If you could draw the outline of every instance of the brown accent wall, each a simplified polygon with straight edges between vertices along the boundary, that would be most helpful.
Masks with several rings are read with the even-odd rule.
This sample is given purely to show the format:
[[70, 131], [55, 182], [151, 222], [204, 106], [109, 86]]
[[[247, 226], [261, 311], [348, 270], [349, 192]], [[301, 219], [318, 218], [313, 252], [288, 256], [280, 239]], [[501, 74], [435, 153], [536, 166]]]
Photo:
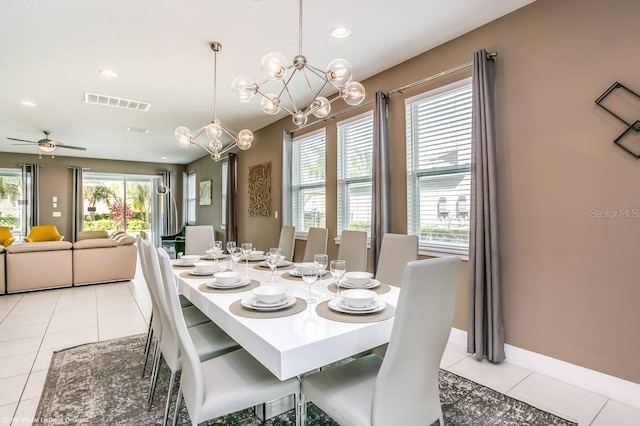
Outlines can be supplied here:
[[[66, 239], [70, 240], [72, 225], [72, 201], [71, 197], [72, 187], [72, 172], [68, 167], [79, 166], [88, 168], [90, 172], [150, 175], [155, 175], [162, 171], [168, 170], [176, 174], [176, 186], [173, 190], [176, 197], [179, 213], [181, 209], [182, 185], [182, 173], [185, 166], [166, 164], [95, 159], [59, 156], [54, 157], [44, 156], [39, 160], [38, 155], [5, 153], [0, 154], [0, 168], [19, 168], [21, 163], [31, 163], [40, 165], [40, 189], [39, 193], [40, 209], [40, 223], [44, 225], [55, 225], [59, 231]], [[54, 196], [58, 197], [57, 207], [53, 209], [52, 200]], [[61, 211], [61, 217], [53, 217], [53, 211]]]
[[[526, 7], [364, 81], [369, 97], [377, 90], [387, 91], [472, 60], [472, 53], [481, 48], [498, 52], [496, 67], [496, 119], [498, 143], [502, 282], [506, 339], [509, 344], [639, 383], [640, 323], [640, 288], [636, 263], [640, 254], [640, 217], [593, 218], [592, 210], [640, 209], [640, 192], [638, 186], [639, 162], [611, 142], [624, 130], [618, 122], [594, 105], [594, 100], [616, 80], [640, 92], [640, 55], [636, 54], [640, 28], [637, 24], [640, 2], [633, 0], [540, 0]], [[280, 221], [273, 218], [249, 218], [246, 213], [246, 178], [248, 166], [267, 161], [272, 162], [272, 210], [280, 210], [281, 130], [294, 128], [288, 117], [257, 132], [253, 149], [239, 154], [239, 237], [263, 249], [278, 243]], [[392, 232], [406, 232], [406, 184], [404, 107], [405, 98], [470, 75], [470, 69], [390, 98], [392, 213]], [[327, 122], [327, 200], [330, 256], [335, 258], [336, 154], [334, 121]], [[464, 262], [454, 326], [466, 329], [466, 281], [468, 273]]]
[[[221, 207], [222, 199], [222, 163], [218, 162], [212, 161], [209, 156], [205, 156], [188, 165], [185, 170], [188, 172], [195, 172], [196, 176], [196, 225], [206, 225], [210, 224], [214, 225], [214, 231], [216, 239], [224, 240], [224, 230], [222, 227], [222, 211]], [[199, 183], [206, 180], [212, 180], [212, 204], [208, 206], [200, 206]]]

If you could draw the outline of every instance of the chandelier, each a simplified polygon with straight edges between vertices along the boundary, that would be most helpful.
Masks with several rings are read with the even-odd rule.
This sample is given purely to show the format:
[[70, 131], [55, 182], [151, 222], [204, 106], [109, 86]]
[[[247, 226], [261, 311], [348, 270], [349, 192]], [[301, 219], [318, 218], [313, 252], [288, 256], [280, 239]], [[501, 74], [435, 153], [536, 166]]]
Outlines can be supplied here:
[[[244, 76], [237, 76], [232, 83], [232, 92], [239, 102], [249, 102], [254, 95], [258, 94], [262, 97], [261, 104], [263, 112], [273, 116], [283, 110], [292, 116], [293, 123], [299, 127], [307, 124], [309, 114], [321, 119], [328, 116], [331, 110], [331, 104], [339, 99], [352, 106], [357, 106], [364, 100], [366, 92], [363, 85], [358, 82], [352, 81], [352, 68], [349, 62], [345, 59], [340, 58], [334, 59], [328, 64], [326, 71], [309, 64], [306, 58], [302, 53], [302, 0], [299, 0], [299, 54], [293, 58], [293, 63], [288, 65], [286, 59], [282, 54], [275, 52], [268, 53], [262, 58], [261, 66], [265, 79], [262, 83], [258, 84], [248, 77]], [[299, 107], [293, 99], [291, 86], [294, 76], [302, 74], [313, 100], [307, 107]], [[331, 100], [319, 95], [327, 86], [332, 86], [339, 91]], [[266, 91], [263, 86], [274, 81], [279, 81], [283, 84], [278, 91]], [[320, 79], [320, 88], [314, 91], [309, 78]], [[285, 97], [288, 106], [284, 106], [283, 97]]]
[[[181, 148], [187, 149], [194, 145], [202, 149], [208, 153], [214, 161], [219, 161], [222, 155], [237, 146], [240, 150], [247, 150], [251, 147], [254, 136], [250, 130], [244, 129], [237, 133], [230, 130], [221, 124], [216, 114], [216, 93], [217, 71], [217, 54], [221, 49], [222, 45], [215, 41], [208, 44], [214, 53], [213, 107], [213, 118], [210, 124], [205, 125], [193, 133], [187, 127], [181, 126], [176, 129], [174, 134]], [[195, 140], [204, 133], [209, 139], [208, 145], [204, 146]], [[232, 142], [224, 146], [221, 138], [225, 134], [231, 138]]]

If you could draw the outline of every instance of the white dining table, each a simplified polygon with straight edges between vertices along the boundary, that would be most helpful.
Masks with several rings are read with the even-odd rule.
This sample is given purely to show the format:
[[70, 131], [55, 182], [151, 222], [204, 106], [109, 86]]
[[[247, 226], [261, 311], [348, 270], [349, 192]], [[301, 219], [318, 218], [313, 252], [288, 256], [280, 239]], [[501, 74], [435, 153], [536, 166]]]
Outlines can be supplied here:
[[[183, 295], [279, 379], [284, 380], [307, 373], [389, 342], [393, 322], [393, 318], [381, 321], [368, 323], [349, 323], [336, 321], [324, 318], [316, 313], [317, 304], [309, 304], [305, 310], [294, 315], [278, 318], [246, 318], [231, 313], [229, 307], [235, 302], [250, 295], [251, 291], [228, 293], [206, 293], [197, 289], [207, 280], [197, 277], [188, 277], [184, 268], [173, 268], [179, 288]], [[285, 279], [280, 275], [287, 274], [287, 270], [276, 271], [275, 283], [271, 281], [271, 271], [267, 268], [258, 270], [253, 267], [255, 263], [250, 262], [248, 267], [242, 262], [237, 265], [240, 276], [259, 281], [263, 286], [274, 285], [287, 286], [289, 294], [306, 300], [309, 287], [302, 282]], [[335, 293], [328, 290], [327, 285], [335, 281], [331, 278], [318, 281], [312, 288], [313, 296], [319, 303], [335, 297]], [[375, 298], [396, 307], [399, 294], [399, 288], [391, 285], [391, 290]], [[232, 263], [219, 261], [230, 269]]]

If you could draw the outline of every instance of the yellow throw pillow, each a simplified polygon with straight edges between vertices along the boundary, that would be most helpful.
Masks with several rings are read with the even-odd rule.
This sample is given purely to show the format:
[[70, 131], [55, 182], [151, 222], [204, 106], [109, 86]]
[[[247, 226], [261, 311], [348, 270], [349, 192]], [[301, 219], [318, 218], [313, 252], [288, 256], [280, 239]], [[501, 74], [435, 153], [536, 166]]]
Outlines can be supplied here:
[[4, 246], [5, 248], [10, 246], [15, 240], [15, 239], [16, 238], [12, 237], [10, 238], [9, 238], [4, 241], [0, 242], [0, 245]]
[[29, 234], [25, 239], [26, 242], [34, 242], [57, 241], [61, 241], [64, 237], [60, 235], [56, 227], [57, 226], [33, 226]]

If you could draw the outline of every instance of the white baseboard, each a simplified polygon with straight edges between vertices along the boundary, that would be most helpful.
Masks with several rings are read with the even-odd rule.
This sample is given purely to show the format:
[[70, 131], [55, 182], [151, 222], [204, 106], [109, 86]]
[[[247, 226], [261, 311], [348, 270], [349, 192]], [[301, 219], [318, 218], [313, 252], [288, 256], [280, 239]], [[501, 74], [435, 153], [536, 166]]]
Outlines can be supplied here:
[[[543, 374], [561, 381], [608, 397], [632, 406], [640, 408], [640, 384], [625, 380], [537, 353], [510, 345], [505, 344], [506, 362]], [[453, 327], [449, 339], [450, 343], [467, 346], [467, 332]]]

